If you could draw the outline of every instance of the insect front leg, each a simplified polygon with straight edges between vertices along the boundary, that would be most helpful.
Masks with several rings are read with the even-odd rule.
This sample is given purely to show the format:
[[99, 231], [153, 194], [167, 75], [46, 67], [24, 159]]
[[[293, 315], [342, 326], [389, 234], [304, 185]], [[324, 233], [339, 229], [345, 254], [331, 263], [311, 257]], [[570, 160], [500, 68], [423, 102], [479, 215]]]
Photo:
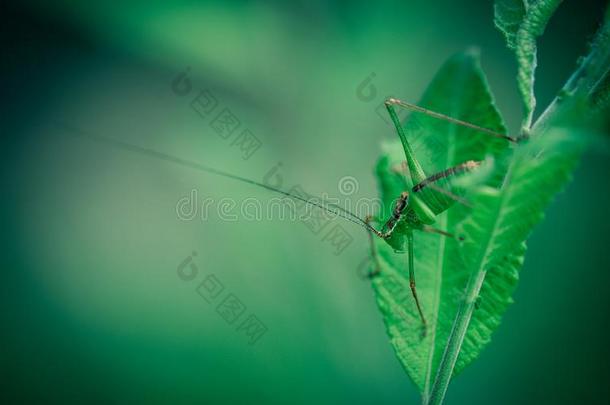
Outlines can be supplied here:
[[[414, 252], [413, 239], [413, 232], [411, 228], [407, 228], [406, 231], [407, 253], [409, 281], [409, 286], [419, 315], [423, 325], [424, 337], [426, 333], [427, 324], [417, 292], [415, 277]], [[384, 226], [385, 232], [381, 235], [386, 239], [388, 239], [396, 229], [396, 227], [408, 205], [409, 197], [409, 193], [405, 191], [402, 193], [397, 202], [391, 217]]]
[[379, 237], [386, 240], [390, 238], [393, 234], [402, 216], [403, 212], [408, 205], [409, 197], [409, 191], [403, 191], [397, 200], [391, 216], [384, 224], [381, 230], [378, 230], [371, 226], [368, 227], [369, 223], [365, 221], [366, 226], [367, 225], [367, 229]]
[[409, 286], [417, 308], [417, 310], [421, 319], [423, 328], [423, 336], [425, 337], [427, 330], [427, 325], [426, 321], [417, 293], [415, 278], [414, 259], [413, 232], [410, 229], [407, 232], [408, 265], [409, 277]]
[[[409, 192], [403, 191], [397, 201], [391, 217], [385, 223], [381, 231], [376, 230], [370, 226], [369, 231], [369, 237], [373, 259], [375, 261], [376, 267], [374, 271], [370, 273], [373, 277], [381, 272], [377, 253], [372, 235], [375, 234], [385, 240], [394, 247], [395, 251], [404, 252], [404, 245], [399, 246], [395, 245], [396, 241], [389, 239], [393, 236], [399, 222], [402, 218], [403, 213], [408, 206], [409, 196]], [[406, 231], [400, 230], [406, 233], [409, 285], [419, 315], [422, 323], [425, 337], [427, 324], [417, 292], [415, 277], [414, 260], [413, 233], [412, 228], [407, 227]], [[373, 218], [367, 216], [366, 222], [367, 226]], [[401, 237], [406, 235], [397, 235]], [[403, 241], [405, 239], [399, 238]]]

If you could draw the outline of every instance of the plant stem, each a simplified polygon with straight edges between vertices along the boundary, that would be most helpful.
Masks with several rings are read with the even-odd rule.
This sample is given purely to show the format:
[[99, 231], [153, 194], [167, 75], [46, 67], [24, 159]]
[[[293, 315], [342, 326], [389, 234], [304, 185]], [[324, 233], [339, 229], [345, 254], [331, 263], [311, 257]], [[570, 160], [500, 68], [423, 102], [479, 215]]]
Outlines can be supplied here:
[[475, 307], [475, 303], [487, 272], [481, 271], [471, 275], [466, 289], [467, 295], [460, 305], [448, 341], [446, 348], [440, 363], [438, 372], [431, 391], [427, 405], [438, 405], [442, 404], [460, 351], [462, 343]]
[[[532, 127], [532, 133], [543, 133], [559, 117], [573, 106], [565, 101], [572, 96], [588, 96], [591, 89], [592, 83], [598, 83], [608, 72], [607, 66], [610, 62], [610, 22], [607, 21], [601, 29], [591, 47], [591, 51], [570, 77], [559, 93], [538, 118]], [[486, 268], [482, 266], [472, 272], [465, 290], [465, 298], [460, 304], [432, 387], [425, 405], [439, 405], [443, 403], [467, 330], [475, 308], [475, 303], [486, 276]], [[512, 163], [504, 180], [509, 179], [512, 171]], [[484, 251], [483, 258], [488, 254]]]
[[589, 96], [596, 86], [605, 76], [609, 74], [608, 69], [610, 62], [610, 21], [606, 21], [600, 29], [591, 45], [590, 53], [582, 61], [574, 72], [570, 77], [557, 95], [538, 118], [531, 131], [541, 133], [551, 125], [554, 117], [563, 115], [557, 111], [564, 107], [568, 107], [566, 102], [568, 97], [573, 97], [578, 95]]

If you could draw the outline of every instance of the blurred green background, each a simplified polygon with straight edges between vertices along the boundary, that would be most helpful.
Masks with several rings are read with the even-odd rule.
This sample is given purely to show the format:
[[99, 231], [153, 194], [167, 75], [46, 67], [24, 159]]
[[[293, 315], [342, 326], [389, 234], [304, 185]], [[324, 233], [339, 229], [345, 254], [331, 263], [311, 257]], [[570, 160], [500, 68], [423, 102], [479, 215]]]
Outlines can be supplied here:
[[[395, 358], [368, 284], [358, 277], [357, 269], [367, 254], [366, 233], [350, 223], [340, 223], [354, 240], [339, 256], [329, 242], [299, 223], [277, 220], [222, 220], [213, 212], [208, 219], [179, 220], [176, 211], [177, 202], [196, 188], [199, 198], [271, 199], [269, 192], [154, 158], [71, 135], [66, 126], [150, 148], [260, 180], [279, 163], [285, 190], [297, 184], [310, 193], [338, 196], [337, 183], [345, 176], [354, 176], [360, 186], [351, 199], [377, 195], [372, 169], [382, 141], [395, 135], [375, 111], [386, 95], [416, 101], [440, 64], [452, 54], [475, 44], [481, 49], [483, 65], [500, 108], [513, 132], [518, 128], [520, 109], [515, 82], [516, 64], [493, 25], [490, 1], [323, 2], [319, 1], [155, 2], [132, 4], [54, 2], [7, 4], [2, 13], [2, 194], [1, 225], [2, 308], [0, 354], [2, 396], [15, 402], [42, 401], [62, 402], [243, 403], [419, 403], [419, 395]], [[568, 189], [557, 198], [532, 237], [515, 301], [490, 344], [476, 362], [451, 383], [447, 398], [448, 404], [606, 403], [609, 395], [610, 265], [607, 248], [610, 232], [607, 154], [588, 152]], [[540, 40], [539, 71], [536, 86], [540, 106], [545, 106], [564, 82], [601, 19], [603, 2], [566, 0]], [[201, 89], [207, 89], [259, 139], [262, 146], [246, 161], [235, 144], [218, 136], [210, 126], [212, 117], [202, 118], [188, 104]], [[195, 292], [201, 280], [214, 273], [230, 293], [235, 294], [268, 330], [253, 346], [236, 322], [231, 326]], [[179, 279], [176, 268], [194, 251], [198, 277], [190, 282]], [[191, 94], [179, 97], [172, 89], [172, 80], [190, 66]], [[374, 94], [358, 92], [358, 87], [373, 73]]]

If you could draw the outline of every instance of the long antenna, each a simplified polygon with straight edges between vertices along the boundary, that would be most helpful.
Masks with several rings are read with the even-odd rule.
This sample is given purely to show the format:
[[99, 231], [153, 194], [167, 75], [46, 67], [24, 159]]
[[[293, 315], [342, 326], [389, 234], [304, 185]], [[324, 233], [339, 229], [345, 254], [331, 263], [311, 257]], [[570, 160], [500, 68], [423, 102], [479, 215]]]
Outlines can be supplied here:
[[185, 167], [231, 179], [260, 187], [279, 194], [293, 198], [331, 213], [347, 220], [373, 232], [379, 232], [367, 222], [351, 212], [333, 203], [325, 202], [319, 203], [265, 184], [254, 180], [220, 170], [192, 161], [161, 152], [97, 134], [76, 127], [65, 122], [53, 121], [54, 124], [61, 129], [77, 137], [84, 138], [101, 143], [132, 152], [163, 160]]

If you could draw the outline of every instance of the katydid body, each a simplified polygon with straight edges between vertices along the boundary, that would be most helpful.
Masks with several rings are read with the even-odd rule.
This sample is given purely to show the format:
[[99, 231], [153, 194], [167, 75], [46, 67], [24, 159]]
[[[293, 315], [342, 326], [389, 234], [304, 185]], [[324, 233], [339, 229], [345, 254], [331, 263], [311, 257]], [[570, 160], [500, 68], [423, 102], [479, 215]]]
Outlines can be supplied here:
[[[384, 102], [402, 144], [406, 158], [405, 173], [399, 174], [404, 182], [405, 189], [397, 198], [390, 218], [382, 222], [383, 226], [380, 230], [370, 227], [369, 231], [381, 238], [391, 246], [396, 253], [407, 253], [407, 261], [410, 287], [425, 333], [426, 327], [426, 320], [417, 293], [415, 277], [414, 254], [413, 240], [415, 231], [421, 231], [439, 234], [448, 237], [454, 237], [449, 232], [431, 227], [436, 221], [436, 217], [452, 206], [460, 198], [451, 192], [435, 186], [435, 182], [462, 172], [472, 170], [479, 166], [480, 162], [468, 161], [434, 174], [427, 176], [414, 153], [394, 108], [396, 106], [409, 109], [436, 118], [473, 129], [512, 142], [516, 142], [514, 138], [451, 117], [391, 98]], [[375, 269], [369, 276], [373, 277], [381, 270], [373, 241], [371, 236], [371, 246]], [[379, 223], [381, 220], [370, 217], [366, 221], [369, 225], [373, 220]]]
[[[400, 177], [403, 191], [397, 196], [390, 218], [384, 220], [370, 217], [363, 219], [337, 205], [308, 199], [263, 183], [160, 152], [80, 130], [65, 124], [60, 124], [63, 129], [77, 135], [133, 152], [164, 160], [187, 167], [256, 186], [299, 200], [308, 205], [322, 209], [367, 229], [371, 243], [371, 252], [376, 267], [368, 276], [373, 277], [381, 271], [372, 235], [382, 238], [398, 253], [407, 253], [409, 281], [411, 291], [425, 331], [426, 321], [416, 291], [413, 240], [415, 231], [420, 231], [438, 234], [445, 237], [454, 237], [449, 231], [432, 227], [438, 216], [457, 202], [465, 203], [457, 194], [436, 185], [438, 181], [475, 168], [481, 163], [471, 160], [464, 162], [431, 175], [427, 176], [415, 155], [407, 138], [403, 127], [394, 109], [397, 106], [474, 130], [496, 138], [500, 138], [510, 142], [517, 142], [516, 139], [462, 120], [391, 98], [384, 102], [402, 144], [406, 159], [403, 170], [394, 174]], [[371, 226], [372, 221], [381, 224], [381, 230]]]

